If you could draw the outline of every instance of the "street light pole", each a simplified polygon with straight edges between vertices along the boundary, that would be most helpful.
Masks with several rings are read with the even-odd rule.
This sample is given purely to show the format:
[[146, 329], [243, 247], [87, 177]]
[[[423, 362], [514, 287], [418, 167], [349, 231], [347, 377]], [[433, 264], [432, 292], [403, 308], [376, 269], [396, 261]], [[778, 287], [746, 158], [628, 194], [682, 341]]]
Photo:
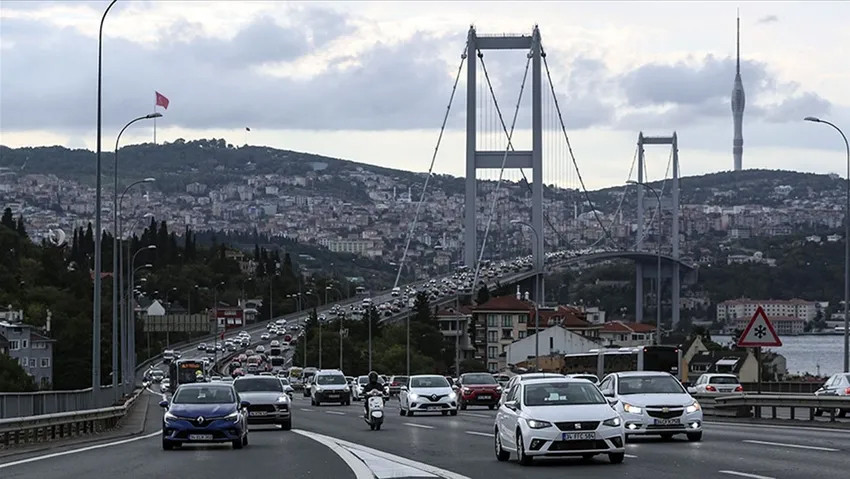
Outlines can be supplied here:
[[842, 130], [831, 122], [814, 117], [807, 117], [803, 120], [819, 123], [823, 123], [835, 129], [842, 136], [845, 146], [847, 158], [846, 185], [846, 194], [845, 215], [844, 219], [845, 227], [845, 234], [844, 238], [845, 246], [844, 298], [844, 354], [843, 369], [845, 373], [850, 371], [850, 313], [850, 268], [850, 145], [846, 136]]
[[[540, 284], [542, 277], [542, 271], [536, 271], [535, 276], [535, 291], [534, 295], [535, 317], [535, 365], [536, 371], [540, 371], [540, 360], [539, 347], [540, 343], [539, 332], [539, 313], [540, 291]], [[539, 237], [536, 228], [526, 222], [519, 220], [512, 220], [511, 224], [518, 224], [529, 228], [535, 236], [535, 244], [539, 244]]]
[[657, 217], [658, 232], [656, 237], [657, 251], [657, 265], [656, 288], [656, 325], [655, 344], [660, 344], [660, 337], [662, 332], [661, 317], [661, 283], [662, 279], [661, 264], [661, 231], [662, 227], [661, 223], [662, 207], [660, 197], [656, 189], [646, 183], [632, 180], [628, 180], [627, 184], [635, 184], [646, 188], [652, 192], [656, 198], [658, 206]]
[[92, 393], [95, 405], [100, 406], [101, 373], [100, 369], [101, 353], [100, 347], [101, 335], [101, 273], [102, 267], [101, 232], [101, 207], [102, 186], [101, 177], [102, 163], [101, 159], [102, 119], [102, 46], [103, 26], [106, 16], [117, 0], [112, 0], [104, 12], [100, 23], [98, 41], [97, 101], [96, 169], [95, 232], [94, 230], [95, 249], [93, 297], [93, 328], [92, 351]]
[[[136, 359], [135, 350], [135, 312], [130, 305], [132, 294], [132, 289], [134, 286], [134, 281], [135, 269], [133, 269], [136, 257], [140, 252], [150, 250], [156, 249], [156, 245], [151, 245], [141, 248], [132, 255], [128, 270], [129, 279], [128, 286], [128, 295], [127, 299], [129, 316], [127, 322], [128, 326], [127, 328], [129, 335], [127, 339], [128, 343], [128, 350], [130, 361], [129, 365], [130, 377], [134, 379], [135, 363]], [[134, 381], [131, 378], [131, 385]]]
[[[114, 168], [113, 175], [114, 179], [113, 198], [113, 271], [112, 304], [112, 343], [113, 396], [116, 401], [121, 396], [118, 391], [119, 375], [119, 290], [120, 267], [119, 262], [119, 219], [118, 168], [118, 152], [120, 139], [126, 129], [134, 123], [146, 119], [161, 117], [161, 113], [154, 113], [136, 118], [127, 123], [120, 131], [116, 139], [114, 154]], [[126, 352], [123, 348], [121, 352], [126, 358]], [[126, 362], [123, 371], [126, 375]], [[123, 382], [126, 378], [121, 378]]]

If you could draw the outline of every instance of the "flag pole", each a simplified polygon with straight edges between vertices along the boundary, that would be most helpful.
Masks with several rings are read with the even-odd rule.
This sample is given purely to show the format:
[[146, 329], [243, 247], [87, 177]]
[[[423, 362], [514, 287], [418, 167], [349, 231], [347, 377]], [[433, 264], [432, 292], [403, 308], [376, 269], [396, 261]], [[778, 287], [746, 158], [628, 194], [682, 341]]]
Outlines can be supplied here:
[[[157, 144], [156, 135], [156, 117], [154, 117], [153, 120], [153, 142], [155, 146]], [[156, 100], [155, 98], [155, 103], [154, 110], [155, 114], [157, 111], [157, 107]]]

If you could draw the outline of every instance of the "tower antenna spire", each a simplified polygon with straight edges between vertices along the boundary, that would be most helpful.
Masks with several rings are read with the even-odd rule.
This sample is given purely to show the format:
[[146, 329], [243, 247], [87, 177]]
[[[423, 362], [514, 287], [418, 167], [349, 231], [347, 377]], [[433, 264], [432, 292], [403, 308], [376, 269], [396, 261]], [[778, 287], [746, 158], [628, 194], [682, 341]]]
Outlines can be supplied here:
[[737, 22], [737, 27], [736, 48], [736, 73], [740, 75], [740, 15], [739, 10], [736, 10]]

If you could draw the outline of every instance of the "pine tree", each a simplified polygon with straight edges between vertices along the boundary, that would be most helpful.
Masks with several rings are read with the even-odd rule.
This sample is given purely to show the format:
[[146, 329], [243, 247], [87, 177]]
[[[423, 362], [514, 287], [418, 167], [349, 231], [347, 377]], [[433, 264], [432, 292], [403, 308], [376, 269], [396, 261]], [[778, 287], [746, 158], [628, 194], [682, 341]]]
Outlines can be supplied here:
[[26, 232], [24, 220], [22, 215], [19, 215], [16, 225], [16, 230], [19, 235], [24, 238], [27, 238], [28, 236]]
[[0, 224], [14, 230], [16, 227], [11, 208], [7, 207], [5, 209], [1, 219], [0, 220]]

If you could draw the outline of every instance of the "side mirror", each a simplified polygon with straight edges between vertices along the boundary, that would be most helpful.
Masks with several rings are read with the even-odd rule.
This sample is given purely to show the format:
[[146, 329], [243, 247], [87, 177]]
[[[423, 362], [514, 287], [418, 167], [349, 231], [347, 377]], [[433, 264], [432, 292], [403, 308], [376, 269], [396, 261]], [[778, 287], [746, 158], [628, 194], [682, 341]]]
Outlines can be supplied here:
[[519, 409], [520, 409], [518, 402], [514, 400], [510, 400], [512, 401], [505, 401], [503, 405], [509, 409], [515, 411]]
[[609, 397], [605, 399], [607, 399], [608, 403], [611, 407], [614, 407], [618, 402], [618, 400], [612, 397]]
[[400, 391], [406, 391], [409, 389], [405, 386], [401, 386], [400, 389]]
[[167, 408], [169, 404], [170, 403], [166, 400], [163, 400], [158, 403], [160, 407], [165, 408]]
[[242, 400], [241, 402], [240, 400], [240, 407], [245, 408], [247, 408], [252, 404], [248, 401]]
[[691, 394], [696, 394], [697, 392], [696, 388], [694, 387], [688, 387], [687, 390], [688, 393]]
[[603, 396], [607, 397], [608, 398], [614, 398], [614, 394], [613, 391], [607, 390], [602, 392]]

